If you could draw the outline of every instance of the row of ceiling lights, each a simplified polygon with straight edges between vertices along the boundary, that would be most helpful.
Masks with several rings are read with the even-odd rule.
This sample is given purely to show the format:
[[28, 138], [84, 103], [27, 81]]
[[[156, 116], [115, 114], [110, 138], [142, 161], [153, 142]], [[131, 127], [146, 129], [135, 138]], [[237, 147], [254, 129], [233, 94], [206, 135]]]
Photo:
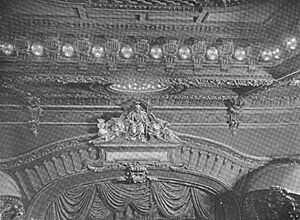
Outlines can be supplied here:
[[[273, 59], [280, 59], [280, 55], [282, 54], [282, 49], [278, 48], [273, 49], [266, 49], [261, 52], [260, 56], [263, 61], [270, 61]], [[43, 56], [45, 48], [41, 42], [36, 42], [31, 45], [30, 49], [33, 54], [38, 57]], [[66, 43], [60, 48], [65, 57], [69, 58], [73, 57], [75, 53], [75, 49], [72, 44]], [[192, 51], [189, 46], [184, 46], [178, 49], [178, 56], [184, 60], [189, 59], [192, 55]], [[247, 52], [245, 48], [239, 47], [234, 50], [233, 56], [236, 60], [241, 61], [245, 60], [247, 57]], [[218, 59], [219, 55], [219, 50], [215, 47], [209, 47], [206, 51], [206, 58], [209, 60], [214, 61]], [[94, 45], [91, 51], [95, 58], [101, 58], [105, 56], [106, 52], [104, 47], [100, 45]], [[132, 46], [126, 45], [121, 48], [120, 53], [125, 59], [129, 59], [133, 56], [135, 52]], [[14, 53], [15, 49], [13, 45], [9, 43], [0, 43], [0, 51], [6, 55], [11, 55]], [[155, 59], [160, 59], [164, 54], [163, 48], [159, 46], [153, 46], [150, 50], [150, 55]], [[285, 47], [289, 50], [296, 50], [298, 43], [296, 37], [288, 37], [285, 42]]]
[[146, 82], [148, 83], [142, 82], [130, 82], [132, 83], [125, 82], [127, 83], [122, 83], [114, 84], [110, 85], [110, 88], [116, 91], [125, 92], [152, 92], [165, 90], [167, 87], [167, 86], [161, 83], [155, 82]]

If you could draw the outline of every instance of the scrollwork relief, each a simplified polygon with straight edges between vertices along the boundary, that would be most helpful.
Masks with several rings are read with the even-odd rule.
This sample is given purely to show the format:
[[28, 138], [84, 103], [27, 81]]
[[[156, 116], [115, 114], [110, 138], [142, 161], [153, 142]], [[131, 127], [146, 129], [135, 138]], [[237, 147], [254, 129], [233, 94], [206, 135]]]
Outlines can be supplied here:
[[250, 193], [245, 197], [243, 205], [243, 214], [247, 219], [254, 220], [259, 219], [266, 220], [270, 219], [274, 220], [278, 220], [287, 219], [296, 220], [300, 219], [300, 204], [299, 206], [300, 200], [299, 195], [292, 194], [285, 189], [281, 187], [277, 186], [273, 186], [268, 189], [264, 190], [255, 191]]
[[157, 178], [148, 176], [149, 173], [147, 169], [147, 165], [142, 165], [137, 162], [131, 164], [129, 163], [126, 165], [125, 176], [119, 178], [116, 180], [124, 183], [135, 183], [133, 184], [140, 183], [144, 183], [148, 181], [153, 181], [158, 180]]
[[18, 198], [10, 196], [0, 196], [0, 219], [7, 220], [24, 220], [25, 218], [25, 211], [23, 203], [20, 200], [20, 198]]

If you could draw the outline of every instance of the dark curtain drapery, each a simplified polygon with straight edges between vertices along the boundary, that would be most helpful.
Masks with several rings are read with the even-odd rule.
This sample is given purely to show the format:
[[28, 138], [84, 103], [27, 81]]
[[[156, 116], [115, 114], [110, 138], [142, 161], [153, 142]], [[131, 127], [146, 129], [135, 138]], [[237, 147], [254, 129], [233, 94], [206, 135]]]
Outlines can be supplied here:
[[73, 220], [84, 219], [89, 213], [90, 209], [94, 202], [94, 197], [96, 194], [96, 187], [92, 185], [84, 186], [72, 189], [58, 196], [49, 208], [46, 217], [47, 220]]
[[93, 204], [90, 210], [89, 216], [93, 218], [93, 219], [102, 220], [108, 219], [108, 215], [109, 217], [112, 213], [108, 207], [108, 206], [104, 204], [101, 197], [97, 194], [95, 197], [94, 203]]
[[197, 216], [200, 218], [208, 219], [210, 217], [212, 208], [213, 202], [212, 198], [206, 193], [196, 188], [190, 188], [191, 192], [191, 195], [193, 203], [194, 208]]
[[112, 210], [117, 211], [123, 211], [126, 207], [130, 205], [133, 209], [141, 214], [147, 215], [150, 212], [152, 204], [151, 197], [151, 189], [144, 184], [122, 184], [104, 183], [100, 183], [97, 187], [99, 194]]
[[158, 210], [162, 217], [171, 218], [185, 216], [192, 212], [196, 215], [197, 219], [201, 219], [206, 220], [210, 219], [213, 205], [213, 201], [212, 196], [201, 190], [189, 186], [172, 183], [160, 182], [154, 182], [142, 184], [131, 184], [104, 182], [95, 185], [83, 186], [70, 190], [58, 196], [52, 203], [47, 211], [46, 220], [75, 220], [84, 219], [88, 215], [93, 218], [98, 220], [107, 218], [113, 214], [123, 212], [130, 207], [135, 212], [143, 216], [149, 216], [154, 210]]
[[153, 182], [152, 187], [153, 185], [153, 194], [158, 208], [163, 215], [170, 218], [173, 217], [182, 216], [186, 215], [189, 210], [192, 206], [191, 201], [190, 187], [182, 185], [168, 183], [158, 182]]

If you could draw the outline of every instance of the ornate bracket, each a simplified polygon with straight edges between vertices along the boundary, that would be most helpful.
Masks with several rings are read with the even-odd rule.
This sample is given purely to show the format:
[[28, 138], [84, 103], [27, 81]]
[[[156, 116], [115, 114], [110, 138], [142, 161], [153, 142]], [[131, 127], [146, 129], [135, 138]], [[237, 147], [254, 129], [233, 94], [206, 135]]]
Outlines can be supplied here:
[[31, 115], [29, 122], [28, 120], [28, 125], [29, 129], [34, 136], [37, 136], [38, 134], [38, 128], [40, 121], [40, 117], [42, 110], [42, 109], [40, 106], [40, 100], [38, 97], [32, 96], [26, 97], [28, 105], [26, 106], [29, 111]]
[[37, 136], [38, 134], [38, 128], [40, 121], [40, 117], [42, 110], [42, 109], [40, 106], [40, 100], [38, 97], [34, 96], [30, 93], [23, 90], [13, 85], [8, 83], [4, 83], [4, 87], [13, 91], [19, 96], [20, 96], [25, 108], [30, 112], [30, 118], [27, 123], [29, 129], [34, 136]]
[[176, 54], [178, 53], [178, 49], [179, 47], [176, 40], [170, 40], [169, 42], [163, 45], [163, 50], [165, 54], [165, 58], [166, 70], [171, 71], [173, 70], [175, 66], [174, 67], [174, 62], [176, 59]]
[[220, 55], [221, 67], [221, 71], [227, 72], [228, 71], [230, 59], [231, 59], [234, 52], [234, 46], [233, 42], [226, 42], [219, 47]]
[[225, 105], [227, 108], [227, 112], [229, 116], [227, 123], [229, 125], [229, 129], [233, 136], [237, 131], [238, 129], [240, 124], [239, 119], [240, 113], [241, 115], [243, 104], [244, 106], [244, 101], [243, 101], [239, 98], [235, 99], [233, 98], [225, 101]]
[[136, 163], [130, 164], [126, 164], [125, 175], [124, 177], [121, 177], [117, 179], [118, 181], [128, 183], [144, 183], [148, 181], [154, 181], [158, 179], [153, 177], [148, 176], [149, 172], [148, 174], [147, 166], [145, 165], [139, 164], [137, 161]]

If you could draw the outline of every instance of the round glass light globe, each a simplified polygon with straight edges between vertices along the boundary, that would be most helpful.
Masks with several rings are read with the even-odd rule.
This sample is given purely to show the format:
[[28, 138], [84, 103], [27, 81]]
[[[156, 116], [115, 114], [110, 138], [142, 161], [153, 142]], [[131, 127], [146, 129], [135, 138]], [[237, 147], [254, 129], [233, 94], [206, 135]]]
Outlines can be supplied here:
[[31, 50], [34, 55], [38, 56], [42, 56], [44, 52], [44, 48], [42, 44], [38, 42], [34, 43], [31, 45]]
[[271, 50], [269, 49], [267, 49], [263, 51], [261, 55], [261, 58], [264, 59], [262, 60], [266, 62], [271, 60], [273, 58], [273, 54]]
[[179, 55], [181, 58], [182, 59], [188, 59], [190, 57], [191, 53], [191, 51], [189, 47], [185, 46], [184, 46], [180, 48], [179, 51]]
[[217, 59], [218, 57], [218, 52], [217, 48], [213, 47], [212, 47], [208, 49], [206, 53], [206, 56], [209, 60], [213, 61]]
[[0, 50], [6, 55], [10, 55], [14, 52], [14, 48], [12, 44], [6, 43], [2, 43], [4, 44], [0, 44]]
[[63, 54], [67, 57], [72, 57], [74, 54], [74, 47], [70, 44], [65, 44], [64, 46], [63, 44], [62, 50]]
[[133, 48], [127, 45], [125, 47], [124, 45], [121, 49], [121, 53], [124, 58], [129, 59], [133, 54], [134, 53]]
[[92, 53], [96, 58], [100, 58], [104, 56], [104, 47], [103, 47], [99, 45], [95, 45], [92, 49]]
[[162, 48], [158, 47], [159, 46], [155, 46], [153, 47], [152, 47], [150, 51], [150, 55], [155, 59], [158, 59], [162, 57], [163, 53]]
[[275, 48], [277, 49], [273, 50], [273, 57], [276, 59], [280, 59], [281, 54], [281, 50], [279, 48]]
[[294, 37], [289, 37], [291, 38], [287, 38], [286, 43], [287, 48], [291, 50], [296, 50], [298, 43], [296, 38]]
[[246, 52], [245, 49], [241, 48], [237, 48], [234, 53], [234, 58], [239, 61], [241, 61], [245, 60], [246, 56]]

